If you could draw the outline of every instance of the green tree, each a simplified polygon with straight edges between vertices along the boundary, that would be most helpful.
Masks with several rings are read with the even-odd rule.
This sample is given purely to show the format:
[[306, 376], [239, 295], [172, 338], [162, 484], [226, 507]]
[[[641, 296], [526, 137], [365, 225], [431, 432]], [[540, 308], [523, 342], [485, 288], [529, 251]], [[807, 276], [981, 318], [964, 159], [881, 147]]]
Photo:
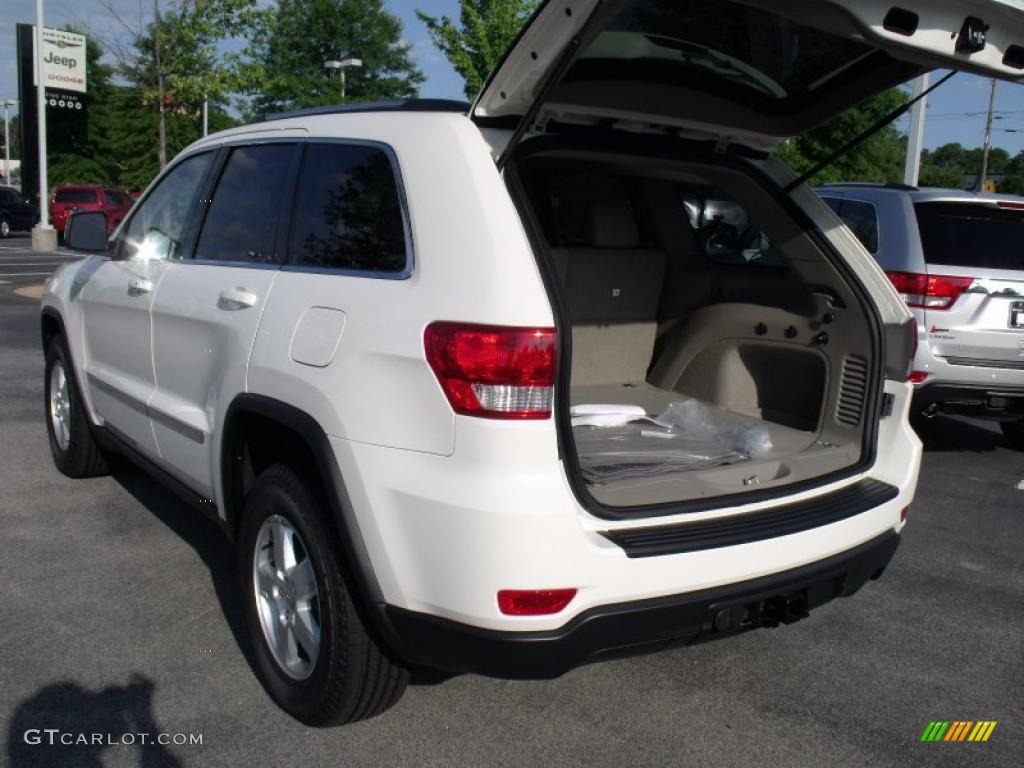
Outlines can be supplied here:
[[[141, 89], [133, 87], [118, 87], [112, 91], [109, 102], [109, 113], [114, 117], [104, 126], [104, 154], [109, 157], [111, 170], [111, 183], [129, 190], [143, 190], [160, 170], [157, 156], [153, 149], [158, 130], [158, 115], [147, 99], [147, 94]], [[194, 115], [187, 111], [171, 111], [165, 116], [167, 153], [171, 158], [201, 136], [201, 127]], [[226, 112], [222, 103], [213, 103], [209, 115], [210, 131], [216, 131], [231, 127], [237, 123]]]
[[[968, 149], [957, 143], [948, 143], [933, 150], [922, 152], [920, 184], [924, 186], [959, 188], [969, 184], [980, 173], [984, 154], [983, 148]], [[1004, 148], [992, 147], [989, 152], [988, 169], [989, 174], [999, 174], [1003, 176], [999, 184], [1000, 191], [1011, 191], [1019, 188], [1019, 181], [1015, 179], [1023, 171], [1017, 158], [1012, 158]]]
[[177, 121], [171, 116], [185, 114], [198, 123], [204, 98], [220, 101], [240, 86], [239, 74], [232, 57], [221, 56], [217, 47], [221, 41], [252, 28], [262, 16], [255, 0], [152, 0], [153, 18], [141, 28], [131, 24], [119, 13], [112, 0], [100, 0], [121, 34], [107, 37], [108, 47], [119, 62], [119, 72], [143, 97], [144, 101], [156, 114], [156, 151], [158, 168], [167, 165], [170, 122]]
[[1018, 195], [1024, 195], [1024, 149], [1008, 161], [1004, 170], [1005, 175], [999, 186], [1000, 192]]
[[473, 98], [479, 93], [491, 71], [497, 66], [506, 50], [538, 5], [537, 0], [460, 0], [460, 15], [458, 23], [446, 16], [434, 17], [421, 10], [416, 11], [417, 17], [426, 24], [433, 42], [442, 52], [465, 81], [465, 93], [468, 98]]
[[[906, 93], [898, 89], [892, 89], [881, 93], [861, 104], [846, 111], [823, 124], [782, 144], [776, 154], [800, 174], [804, 172], [907, 101]], [[812, 184], [839, 181], [897, 181], [902, 179], [907, 139], [891, 124], [819, 173], [811, 180]]]
[[[425, 78], [410, 57], [411, 46], [402, 41], [402, 21], [384, 9], [382, 0], [279, 0], [275, 8], [266, 9], [252, 31], [249, 45], [244, 52], [242, 70], [255, 113], [278, 112], [350, 101], [368, 101], [415, 96]], [[325, 69], [325, 61], [357, 57], [363, 64], [345, 71], [345, 99], [339, 76]]]

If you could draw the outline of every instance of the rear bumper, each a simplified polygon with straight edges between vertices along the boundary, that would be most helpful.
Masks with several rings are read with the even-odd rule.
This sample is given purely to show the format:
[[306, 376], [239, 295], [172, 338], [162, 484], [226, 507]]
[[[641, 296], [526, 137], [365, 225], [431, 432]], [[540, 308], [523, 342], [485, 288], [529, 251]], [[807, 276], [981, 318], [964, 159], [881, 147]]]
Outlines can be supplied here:
[[917, 412], [931, 411], [957, 415], [963, 415], [1000, 420], [1013, 420], [1024, 416], [1024, 388], [987, 385], [953, 384], [926, 384], [915, 391], [912, 408]]
[[893, 556], [899, 544], [899, 536], [890, 531], [847, 552], [795, 569], [753, 580], [675, 596], [597, 607], [578, 615], [563, 627], [546, 631], [511, 632], [479, 628], [435, 616], [390, 606], [383, 609], [397, 652], [409, 663], [456, 673], [471, 673], [513, 679], [540, 679], [556, 677], [581, 664], [604, 655], [629, 655], [726, 637], [751, 629], [791, 623], [834, 598], [854, 595], [868, 580], [878, 578]]

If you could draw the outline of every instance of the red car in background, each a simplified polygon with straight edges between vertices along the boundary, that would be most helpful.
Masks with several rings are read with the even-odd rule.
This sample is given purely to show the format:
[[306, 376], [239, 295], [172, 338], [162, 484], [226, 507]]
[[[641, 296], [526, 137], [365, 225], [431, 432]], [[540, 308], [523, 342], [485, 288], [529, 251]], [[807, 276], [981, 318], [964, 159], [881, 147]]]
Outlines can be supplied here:
[[81, 211], [102, 211], [106, 213], [108, 224], [108, 234], [112, 233], [131, 208], [133, 201], [127, 193], [119, 190], [98, 185], [57, 186], [51, 197], [50, 215], [52, 226], [62, 235], [69, 214]]

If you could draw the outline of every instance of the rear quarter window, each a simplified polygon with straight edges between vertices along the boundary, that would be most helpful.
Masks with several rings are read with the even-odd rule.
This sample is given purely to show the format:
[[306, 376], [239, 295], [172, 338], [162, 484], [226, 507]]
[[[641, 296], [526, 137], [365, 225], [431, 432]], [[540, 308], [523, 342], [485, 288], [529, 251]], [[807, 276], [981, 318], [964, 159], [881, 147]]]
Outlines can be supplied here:
[[733, 200], [723, 191], [713, 187], [682, 187], [680, 193], [682, 206], [699, 247], [707, 259], [718, 264], [756, 268], [788, 268], [789, 262], [785, 256], [769, 239], [743, 206]]
[[56, 192], [55, 202], [62, 203], [95, 203], [97, 200], [97, 194], [95, 190], [81, 189], [61, 189]]
[[408, 268], [409, 259], [404, 212], [397, 174], [390, 155], [382, 147], [336, 143], [308, 143], [305, 148], [298, 183], [289, 246], [290, 263], [295, 266], [399, 275]]
[[993, 205], [970, 203], [918, 203], [915, 208], [925, 259], [931, 264], [984, 269], [1024, 270], [1024, 211], [999, 208]]
[[840, 200], [833, 198], [825, 198], [826, 203], [828, 203], [861, 242], [869, 253], [874, 255], [878, 253], [879, 247], [879, 226], [877, 210], [874, 204], [864, 201], [847, 198]]

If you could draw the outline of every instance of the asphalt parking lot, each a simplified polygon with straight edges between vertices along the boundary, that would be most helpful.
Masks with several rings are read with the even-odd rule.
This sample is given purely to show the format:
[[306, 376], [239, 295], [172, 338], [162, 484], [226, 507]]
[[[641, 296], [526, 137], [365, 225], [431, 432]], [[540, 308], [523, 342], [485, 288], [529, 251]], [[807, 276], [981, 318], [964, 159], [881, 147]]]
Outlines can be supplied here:
[[[37, 302], [31, 291], [67, 256], [31, 254], [23, 237], [0, 242], [0, 518], [4, 620], [0, 626], [0, 711], [5, 741], [2, 754], [10, 766], [436, 766], [711, 766], [1019, 766], [1024, 749], [1024, 455], [1007, 449], [999, 430], [983, 423], [937, 417], [925, 429], [927, 451], [918, 496], [897, 558], [883, 579], [787, 628], [751, 633], [726, 641], [585, 667], [553, 682], [510, 682], [471, 677], [417, 680], [395, 709], [372, 721], [321, 732], [296, 723], [275, 707], [254, 677], [240, 619], [232, 550], [217, 530], [134, 469], [121, 467], [109, 478], [76, 482], [59, 475], [50, 461], [42, 419], [42, 358], [38, 337]], [[26, 730], [71, 733], [201, 734], [202, 744], [71, 746], [26, 743]], [[933, 720], [996, 720], [998, 724], [987, 743], [920, 743], [923, 730]]]

